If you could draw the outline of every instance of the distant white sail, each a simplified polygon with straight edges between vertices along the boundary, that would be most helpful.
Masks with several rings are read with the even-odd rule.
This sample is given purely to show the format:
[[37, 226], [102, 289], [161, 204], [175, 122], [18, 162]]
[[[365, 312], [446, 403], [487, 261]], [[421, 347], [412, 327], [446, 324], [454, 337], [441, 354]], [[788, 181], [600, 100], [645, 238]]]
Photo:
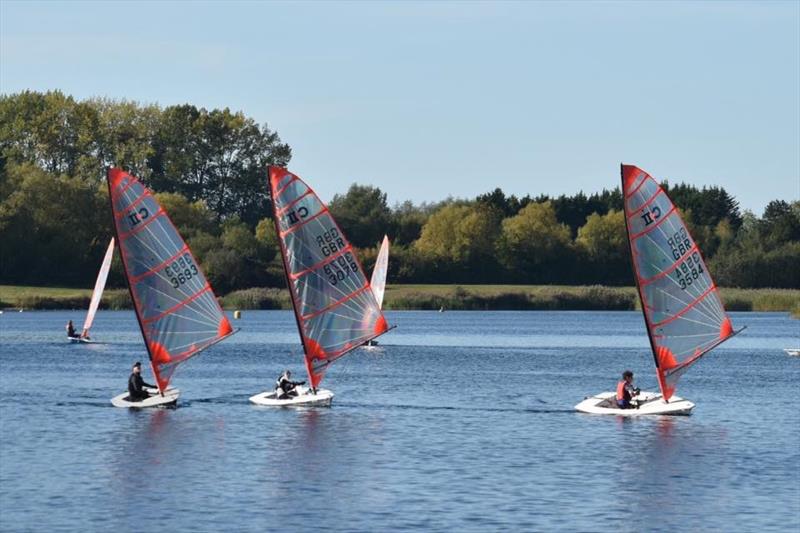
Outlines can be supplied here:
[[389, 242], [388, 236], [385, 235], [378, 255], [376, 261], [373, 271], [370, 285], [379, 307], [382, 307], [388, 270]]
[[84, 323], [82, 337], [88, 337], [88, 333], [92, 325], [102, 297], [111, 265], [113, 254], [115, 241], [112, 237], [99, 270], [86, 318]]

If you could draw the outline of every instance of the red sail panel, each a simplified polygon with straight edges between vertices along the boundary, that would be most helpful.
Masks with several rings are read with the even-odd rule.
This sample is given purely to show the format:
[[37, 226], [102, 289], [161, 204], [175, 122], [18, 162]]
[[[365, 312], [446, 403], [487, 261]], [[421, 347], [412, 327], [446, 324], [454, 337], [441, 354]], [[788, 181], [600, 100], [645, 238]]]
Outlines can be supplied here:
[[177, 365], [234, 332], [198, 263], [165, 212], [150, 191], [134, 177], [119, 169], [111, 168], [107, 176], [113, 219], [122, 260], [131, 295], [157, 383], [161, 391], [165, 390]]
[[382, 307], [388, 269], [389, 248], [390, 244], [388, 237], [385, 235], [380, 248], [373, 271], [370, 283], [371, 288], [379, 307]]
[[730, 320], [726, 314], [716, 287], [699, 250], [676, 208], [665, 192], [649, 174], [634, 166], [622, 165], [622, 185], [626, 223], [636, 281], [653, 353], [660, 387], [666, 401], [673, 395], [679, 377], [704, 354], [734, 334]]
[[102, 296], [110, 269], [113, 256], [114, 246], [114, 238], [112, 237], [99, 270], [86, 318], [83, 327], [82, 336], [88, 337], [88, 333], [91, 327]]
[[280, 167], [269, 167], [269, 178], [275, 224], [295, 313], [305, 353], [306, 364], [311, 386], [316, 388], [323, 378], [327, 366], [350, 351], [387, 331], [388, 326], [352, 247], [326, 207], [312, 190], [297, 176]]

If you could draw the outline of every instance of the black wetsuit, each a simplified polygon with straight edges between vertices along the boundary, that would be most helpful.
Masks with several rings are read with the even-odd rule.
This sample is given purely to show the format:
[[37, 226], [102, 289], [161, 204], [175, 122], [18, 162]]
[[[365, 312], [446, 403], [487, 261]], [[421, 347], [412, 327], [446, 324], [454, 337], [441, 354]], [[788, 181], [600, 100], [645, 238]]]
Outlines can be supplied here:
[[276, 389], [278, 393], [277, 399], [285, 399], [294, 396], [298, 395], [295, 389], [296, 386], [305, 384], [305, 381], [298, 382], [292, 381], [283, 376], [278, 379]]
[[68, 325], [67, 328], [67, 333], [68, 337], [72, 338], [76, 338], [77, 336], [74, 327], [72, 327]]
[[129, 401], [142, 401], [150, 396], [148, 392], [143, 388], [146, 387], [155, 388], [155, 386], [149, 384], [144, 381], [140, 374], [134, 372], [130, 375], [128, 384], [129, 396]]

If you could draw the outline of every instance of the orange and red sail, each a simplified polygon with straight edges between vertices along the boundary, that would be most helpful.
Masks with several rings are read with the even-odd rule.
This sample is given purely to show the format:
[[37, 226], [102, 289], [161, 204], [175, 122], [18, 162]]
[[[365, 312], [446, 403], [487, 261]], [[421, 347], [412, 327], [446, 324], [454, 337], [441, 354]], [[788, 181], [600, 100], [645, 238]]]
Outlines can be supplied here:
[[113, 221], [124, 268], [134, 306], [149, 355], [154, 374], [160, 390], [165, 390], [177, 365], [233, 333], [232, 329], [198, 263], [163, 209], [149, 190], [133, 176], [117, 168], [110, 168], [107, 175]]
[[637, 285], [656, 367], [658, 380], [664, 399], [668, 400], [674, 393], [678, 379], [694, 363], [707, 352], [736, 333], [725, 311], [719, 295], [697, 245], [691, 236], [678, 211], [665, 192], [649, 174], [634, 166], [622, 165], [621, 171], [626, 225]]
[[388, 326], [351, 245], [327, 209], [310, 187], [297, 176], [282, 168], [269, 166], [269, 181], [273, 207], [273, 214], [289, 289], [305, 353], [305, 361], [312, 388], [316, 388], [323, 378], [327, 366], [353, 349], [386, 332]]

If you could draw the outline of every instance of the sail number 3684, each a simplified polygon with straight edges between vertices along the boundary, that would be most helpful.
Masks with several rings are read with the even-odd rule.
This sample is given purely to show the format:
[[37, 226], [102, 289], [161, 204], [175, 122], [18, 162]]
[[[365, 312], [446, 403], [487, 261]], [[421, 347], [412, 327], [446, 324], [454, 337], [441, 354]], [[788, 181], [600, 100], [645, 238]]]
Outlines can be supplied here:
[[680, 267], [675, 269], [674, 273], [676, 280], [682, 289], [686, 289], [693, 284], [704, 271], [701, 259], [698, 252], [694, 252], [681, 263]]
[[170, 277], [170, 281], [173, 287], [177, 289], [182, 285], [187, 282], [199, 273], [197, 267], [195, 266], [189, 253], [185, 253], [184, 255], [165, 267], [164, 272]]

